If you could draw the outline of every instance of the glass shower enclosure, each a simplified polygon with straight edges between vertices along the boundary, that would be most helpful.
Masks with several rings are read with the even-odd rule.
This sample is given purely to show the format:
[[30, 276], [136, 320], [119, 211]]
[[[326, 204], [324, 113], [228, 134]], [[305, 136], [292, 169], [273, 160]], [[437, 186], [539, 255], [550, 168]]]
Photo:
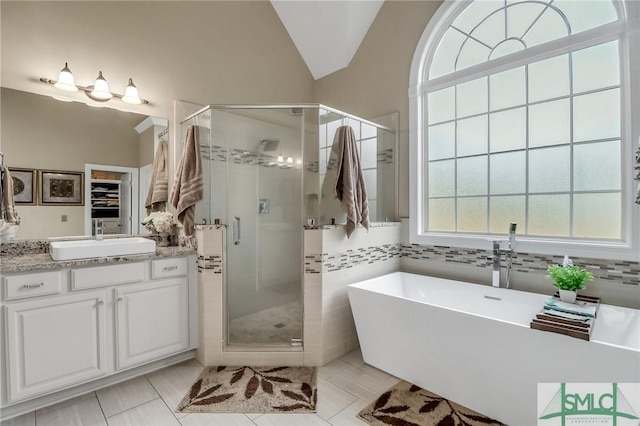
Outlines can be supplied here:
[[394, 131], [318, 104], [305, 105], [245, 106], [209, 105], [182, 122], [182, 135], [190, 124], [199, 126], [201, 155], [205, 187], [204, 200], [196, 205], [195, 224], [211, 224], [217, 219], [226, 226], [226, 348], [302, 347], [303, 313], [302, 295], [303, 269], [303, 226], [312, 218], [317, 224], [344, 223], [345, 216], [333, 194], [331, 182], [335, 182], [335, 154], [333, 147], [335, 131], [340, 125], [351, 125], [356, 133], [369, 199], [371, 220], [394, 220], [396, 208], [395, 190], [396, 174], [394, 157], [396, 142]]

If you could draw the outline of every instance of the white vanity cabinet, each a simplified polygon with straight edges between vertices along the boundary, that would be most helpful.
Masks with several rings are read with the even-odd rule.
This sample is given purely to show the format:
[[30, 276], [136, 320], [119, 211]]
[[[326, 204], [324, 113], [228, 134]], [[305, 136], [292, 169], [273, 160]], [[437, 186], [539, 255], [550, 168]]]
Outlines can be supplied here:
[[9, 400], [21, 399], [89, 380], [107, 374], [106, 353], [107, 342], [106, 335], [106, 291], [102, 290], [51, 298], [43, 298], [15, 303], [6, 306], [7, 336], [6, 335]]
[[189, 256], [157, 258], [138, 262], [109, 264], [30, 273], [4, 274], [2, 278], [3, 295], [2, 326], [3, 363], [2, 406], [17, 404], [39, 397], [51, 398], [51, 394], [77, 386], [108, 381], [110, 376], [137, 375], [136, 371], [148, 370], [153, 363], [195, 349], [197, 345], [197, 305], [196, 264], [194, 254]]
[[116, 368], [121, 369], [139, 364], [186, 349], [189, 344], [188, 283], [187, 278], [164, 279], [157, 282], [128, 286], [116, 289], [116, 343], [117, 347], [116, 358]]

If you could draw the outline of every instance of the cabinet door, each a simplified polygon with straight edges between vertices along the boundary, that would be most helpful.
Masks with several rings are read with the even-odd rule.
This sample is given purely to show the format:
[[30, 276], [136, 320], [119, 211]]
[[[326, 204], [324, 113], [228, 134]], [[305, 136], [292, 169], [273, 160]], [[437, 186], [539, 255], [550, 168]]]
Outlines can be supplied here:
[[78, 384], [106, 374], [106, 291], [95, 291], [90, 293], [14, 303], [6, 307], [8, 375], [9, 379], [8, 400], [13, 401]]
[[187, 349], [189, 344], [188, 313], [188, 279], [184, 277], [179, 279], [171, 279], [154, 282], [128, 286], [115, 290], [116, 304], [117, 358], [117, 368], [121, 369], [147, 362]]

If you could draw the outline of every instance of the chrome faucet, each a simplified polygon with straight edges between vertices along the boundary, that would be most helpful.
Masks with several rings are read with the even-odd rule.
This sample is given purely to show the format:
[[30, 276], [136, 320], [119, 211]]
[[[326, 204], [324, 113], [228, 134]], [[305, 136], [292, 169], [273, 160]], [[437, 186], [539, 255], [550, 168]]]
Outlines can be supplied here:
[[500, 287], [501, 277], [501, 257], [500, 244], [500, 240], [494, 240], [493, 243], [493, 253], [491, 258], [493, 267], [492, 274], [492, 287]]
[[102, 240], [104, 235], [104, 224], [102, 219], [93, 219], [93, 222], [94, 236], [96, 240]]
[[[488, 260], [492, 260], [492, 287], [501, 287], [501, 256], [502, 252], [500, 245], [502, 240], [493, 240], [493, 248], [492, 255]], [[516, 231], [517, 223], [513, 222], [510, 225], [509, 231], [508, 250], [505, 251], [507, 265], [506, 269], [505, 288], [509, 288], [511, 275], [512, 261], [516, 239]]]

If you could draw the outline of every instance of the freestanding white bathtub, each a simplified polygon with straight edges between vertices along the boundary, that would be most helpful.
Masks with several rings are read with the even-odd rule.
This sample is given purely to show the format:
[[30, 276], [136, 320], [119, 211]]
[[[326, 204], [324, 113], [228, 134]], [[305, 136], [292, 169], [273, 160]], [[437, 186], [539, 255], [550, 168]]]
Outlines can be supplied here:
[[590, 341], [529, 328], [530, 321], [541, 308], [548, 296], [431, 277], [398, 272], [347, 286], [364, 361], [371, 365], [505, 423], [516, 426], [536, 425], [538, 421], [537, 383], [619, 383], [640, 382], [640, 310], [600, 305]]

